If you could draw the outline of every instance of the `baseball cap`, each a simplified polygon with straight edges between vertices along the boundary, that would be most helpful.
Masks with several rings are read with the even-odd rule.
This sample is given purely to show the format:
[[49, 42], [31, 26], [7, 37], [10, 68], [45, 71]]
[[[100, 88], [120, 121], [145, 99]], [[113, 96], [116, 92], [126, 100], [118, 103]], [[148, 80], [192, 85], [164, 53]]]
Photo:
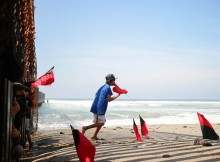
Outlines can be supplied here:
[[108, 74], [105, 78], [107, 79], [105, 80], [112, 81], [110, 80], [115, 80], [116, 79], [114, 75], [112, 74]]

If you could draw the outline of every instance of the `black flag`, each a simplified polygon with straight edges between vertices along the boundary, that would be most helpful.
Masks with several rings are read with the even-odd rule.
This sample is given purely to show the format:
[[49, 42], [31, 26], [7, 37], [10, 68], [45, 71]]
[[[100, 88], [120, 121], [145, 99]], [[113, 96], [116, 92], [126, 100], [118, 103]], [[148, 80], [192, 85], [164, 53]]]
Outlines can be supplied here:
[[138, 131], [138, 128], [136, 124], [134, 118], [133, 120], [133, 127], [136, 138], [137, 141], [142, 141], [142, 139]]
[[199, 120], [203, 136], [203, 139], [205, 139], [218, 140], [219, 138], [219, 137], [214, 130], [212, 126], [206, 118], [201, 114], [200, 115], [197, 111], [197, 113]]
[[75, 142], [75, 145], [77, 152], [80, 162], [94, 162], [94, 158], [96, 149], [94, 145], [80, 132], [76, 129], [73, 128], [71, 124], [70, 126], [72, 131], [73, 138]]
[[147, 138], [149, 138], [149, 135], [146, 123], [143, 118], [139, 115], [141, 127], [141, 134]]

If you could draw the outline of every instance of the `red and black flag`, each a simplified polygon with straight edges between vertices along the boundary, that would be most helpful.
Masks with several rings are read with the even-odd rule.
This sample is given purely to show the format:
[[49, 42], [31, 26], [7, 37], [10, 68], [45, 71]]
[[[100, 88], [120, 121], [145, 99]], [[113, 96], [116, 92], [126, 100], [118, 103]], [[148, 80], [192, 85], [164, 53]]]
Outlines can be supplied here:
[[51, 85], [54, 81], [54, 75], [53, 71], [54, 67], [51, 68], [51, 69], [39, 78], [32, 83], [31, 84], [31, 88], [34, 88], [40, 86], [40, 85], [44, 86]]
[[94, 145], [80, 132], [76, 129], [73, 128], [72, 125], [70, 125], [72, 132], [73, 137], [76, 149], [80, 162], [94, 162], [95, 153], [96, 149]]
[[133, 127], [134, 131], [137, 141], [142, 141], [142, 139], [138, 131], [138, 128], [136, 124], [134, 118], [133, 120]]
[[209, 122], [204, 116], [204, 115], [201, 114], [197, 112], [197, 113], [199, 120], [203, 136], [203, 139], [205, 139], [218, 140], [219, 138], [219, 137], [214, 130], [212, 126]]
[[146, 123], [140, 115], [139, 115], [141, 127], [141, 134], [147, 138], [149, 137], [149, 135]]

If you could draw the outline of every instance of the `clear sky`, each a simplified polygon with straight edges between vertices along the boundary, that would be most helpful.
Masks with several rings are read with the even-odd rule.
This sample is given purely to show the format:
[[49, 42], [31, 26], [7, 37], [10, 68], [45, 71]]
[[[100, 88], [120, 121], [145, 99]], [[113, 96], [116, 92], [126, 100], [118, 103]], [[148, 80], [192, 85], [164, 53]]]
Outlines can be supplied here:
[[[35, 8], [36, 47], [38, 78], [42, 75], [54, 65], [55, 81], [51, 86], [39, 87], [42, 92], [46, 93], [46, 98], [93, 98], [98, 88], [104, 84], [106, 75], [112, 73], [119, 78], [115, 81], [120, 87], [128, 90], [128, 94], [131, 98], [138, 99], [220, 99], [220, 0], [35, 0]], [[125, 94], [120, 99], [129, 99]]]

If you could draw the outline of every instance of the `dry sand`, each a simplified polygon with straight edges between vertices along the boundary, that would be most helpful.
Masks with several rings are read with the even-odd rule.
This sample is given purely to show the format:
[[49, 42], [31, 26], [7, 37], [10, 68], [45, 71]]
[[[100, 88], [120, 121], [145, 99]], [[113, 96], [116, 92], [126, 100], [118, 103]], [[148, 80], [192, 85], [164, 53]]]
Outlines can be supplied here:
[[[194, 140], [198, 138], [202, 139], [202, 134], [200, 125], [150, 125], [148, 127], [150, 138], [146, 139], [144, 136], [142, 142], [137, 142], [133, 130], [133, 126], [107, 127], [103, 127], [98, 136], [106, 140], [102, 140], [92, 141], [96, 148], [95, 162], [108, 161], [120, 162], [123, 161], [136, 162], [143, 161], [160, 161], [177, 162], [181, 161], [190, 162], [188, 161], [197, 162], [220, 162], [220, 145], [219, 141], [207, 141], [211, 142], [212, 146], [204, 146], [201, 144], [194, 145]], [[31, 151], [25, 150], [24, 161], [31, 161], [35, 162], [42, 161], [59, 162], [75, 161], [79, 161], [73, 140], [71, 129], [67, 129], [61, 130], [46, 131], [42, 132], [38, 131], [33, 137], [34, 145]], [[213, 124], [216, 133], [220, 135], [220, 124]], [[85, 135], [89, 140], [92, 135], [94, 129], [86, 131]], [[139, 131], [140, 133], [140, 126]]]

